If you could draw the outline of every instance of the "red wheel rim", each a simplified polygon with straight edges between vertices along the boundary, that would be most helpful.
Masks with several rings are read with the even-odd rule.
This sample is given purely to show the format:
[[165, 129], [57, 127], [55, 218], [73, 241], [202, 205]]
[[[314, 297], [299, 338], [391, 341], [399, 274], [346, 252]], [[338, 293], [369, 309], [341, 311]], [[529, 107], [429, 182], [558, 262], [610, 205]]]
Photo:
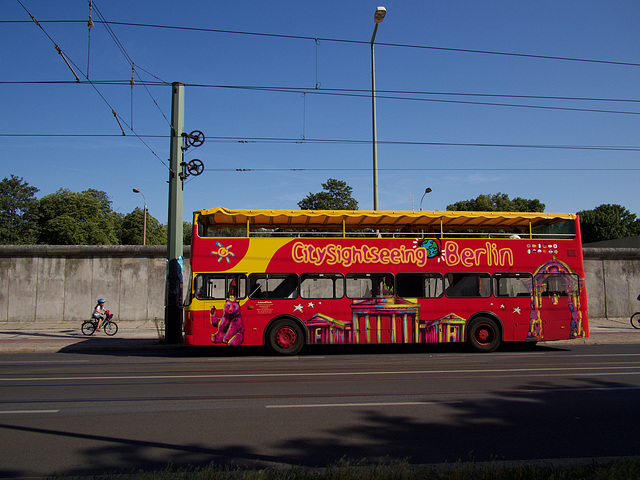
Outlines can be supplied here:
[[486, 324], [482, 324], [477, 327], [474, 334], [475, 339], [479, 345], [487, 345], [492, 343], [496, 335], [494, 330], [491, 326]]
[[287, 326], [285, 326], [279, 329], [278, 329], [275, 335], [275, 341], [278, 346], [283, 349], [288, 349], [295, 345], [297, 341], [297, 334], [294, 328]]

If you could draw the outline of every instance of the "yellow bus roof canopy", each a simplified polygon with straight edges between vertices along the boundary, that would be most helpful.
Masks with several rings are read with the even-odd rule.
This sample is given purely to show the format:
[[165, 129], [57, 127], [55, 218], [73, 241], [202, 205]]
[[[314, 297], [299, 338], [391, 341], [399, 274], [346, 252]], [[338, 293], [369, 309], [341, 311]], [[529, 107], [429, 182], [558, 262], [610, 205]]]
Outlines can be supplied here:
[[339, 210], [262, 210], [228, 209], [220, 207], [193, 212], [194, 218], [201, 225], [211, 228], [247, 228], [249, 222], [250, 228], [281, 229], [295, 229], [320, 228], [329, 230], [340, 229], [352, 230], [357, 229], [398, 229], [407, 228], [447, 230], [473, 230], [522, 229], [528, 231], [530, 227], [535, 228], [562, 223], [576, 218], [576, 214], [556, 213], [499, 212], [410, 211], [361, 211]]

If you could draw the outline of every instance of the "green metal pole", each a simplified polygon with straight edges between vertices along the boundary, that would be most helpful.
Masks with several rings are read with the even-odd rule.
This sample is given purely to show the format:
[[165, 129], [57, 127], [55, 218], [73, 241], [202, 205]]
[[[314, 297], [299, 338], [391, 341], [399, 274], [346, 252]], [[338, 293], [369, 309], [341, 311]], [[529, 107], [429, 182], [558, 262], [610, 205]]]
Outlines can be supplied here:
[[377, 150], [377, 139], [376, 98], [375, 75], [374, 44], [378, 26], [376, 22], [371, 40], [371, 57], [372, 91], [372, 121], [373, 153], [373, 209], [374, 211], [378, 210], [378, 173]]
[[171, 344], [182, 343], [182, 321], [183, 311], [182, 307], [183, 271], [183, 182], [181, 177], [183, 156], [184, 106], [184, 84], [175, 81], [172, 85], [172, 100], [171, 123], [169, 186], [168, 213], [167, 258], [167, 268], [165, 314], [165, 341]]

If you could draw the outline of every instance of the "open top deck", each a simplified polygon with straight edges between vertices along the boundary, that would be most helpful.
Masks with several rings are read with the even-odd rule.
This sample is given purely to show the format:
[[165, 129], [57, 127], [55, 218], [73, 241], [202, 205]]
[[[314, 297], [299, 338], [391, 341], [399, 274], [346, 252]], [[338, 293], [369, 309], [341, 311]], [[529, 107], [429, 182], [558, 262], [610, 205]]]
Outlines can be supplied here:
[[324, 235], [341, 235], [345, 237], [351, 234], [360, 236], [368, 234], [383, 235], [413, 234], [418, 233], [442, 236], [451, 235], [472, 235], [491, 233], [510, 235], [516, 234], [526, 238], [530, 236], [552, 236], [573, 238], [576, 233], [576, 214], [558, 213], [422, 211], [362, 211], [340, 210], [264, 210], [230, 209], [219, 207], [194, 212], [194, 224], [197, 223], [199, 236], [215, 236], [219, 234], [216, 230], [227, 229], [237, 231], [242, 230], [247, 237], [267, 233], [275, 235], [304, 235], [303, 231], [313, 236]]

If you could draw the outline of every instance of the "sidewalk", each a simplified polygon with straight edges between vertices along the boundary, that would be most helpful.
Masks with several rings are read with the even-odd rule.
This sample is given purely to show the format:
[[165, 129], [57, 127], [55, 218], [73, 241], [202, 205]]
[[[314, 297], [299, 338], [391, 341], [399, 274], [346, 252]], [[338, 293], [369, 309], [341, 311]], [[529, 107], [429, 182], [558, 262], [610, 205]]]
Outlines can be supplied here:
[[0, 324], [0, 353], [57, 352], [83, 352], [107, 350], [174, 349], [175, 345], [164, 345], [164, 326], [162, 322], [158, 324], [151, 322], [133, 322], [119, 321], [117, 334], [109, 338], [103, 331], [96, 332], [90, 336], [85, 336], [81, 331], [81, 322], [64, 322], [41, 325], [33, 323], [29, 324], [10, 323]]
[[[14, 324], [8, 323], [0, 324], [0, 353], [57, 352], [68, 352], [83, 353], [118, 350], [163, 350], [179, 348], [191, 348], [178, 345], [168, 345], [164, 343], [164, 324], [151, 322], [118, 322], [119, 330], [115, 336], [109, 337], [102, 331], [89, 336], [82, 335], [80, 322], [39, 325], [35, 324]], [[549, 342], [550, 345], [576, 344], [598, 345], [607, 344], [640, 344], [640, 330], [634, 329], [627, 319], [590, 319], [590, 338]]]

